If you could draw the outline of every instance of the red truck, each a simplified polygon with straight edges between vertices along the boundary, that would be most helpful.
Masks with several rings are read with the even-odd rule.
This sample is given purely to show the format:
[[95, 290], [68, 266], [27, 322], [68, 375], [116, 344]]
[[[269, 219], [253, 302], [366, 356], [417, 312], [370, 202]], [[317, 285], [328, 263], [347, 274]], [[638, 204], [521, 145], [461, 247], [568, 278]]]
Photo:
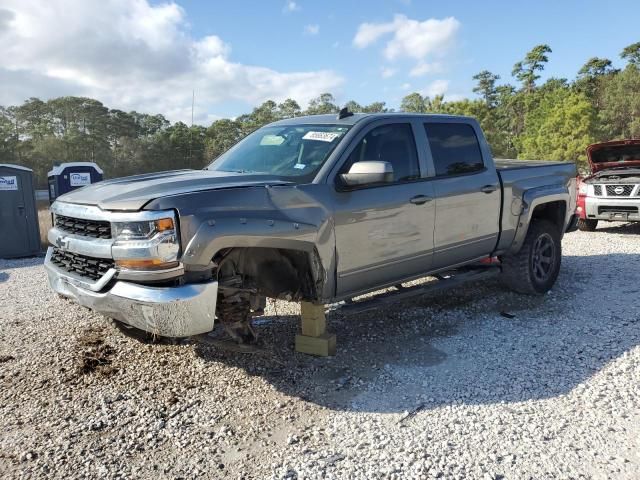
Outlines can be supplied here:
[[599, 221], [618, 221], [629, 222], [640, 221], [640, 139], [630, 139], [606, 142], [590, 145], [587, 149], [587, 156], [591, 171], [590, 175], [580, 180], [578, 192], [577, 209], [579, 229], [583, 231], [594, 231]]

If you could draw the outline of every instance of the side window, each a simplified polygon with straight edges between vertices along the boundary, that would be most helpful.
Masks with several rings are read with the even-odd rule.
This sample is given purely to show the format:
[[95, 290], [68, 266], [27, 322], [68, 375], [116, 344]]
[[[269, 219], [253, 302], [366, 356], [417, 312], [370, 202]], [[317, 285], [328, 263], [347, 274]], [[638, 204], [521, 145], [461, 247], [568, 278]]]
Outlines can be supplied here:
[[339, 172], [346, 174], [354, 163], [362, 161], [384, 161], [392, 164], [394, 172], [394, 181], [399, 182], [415, 179], [420, 177], [419, 165], [413, 132], [410, 124], [396, 123], [377, 127], [371, 130], [357, 145]]
[[436, 176], [443, 176], [480, 171], [484, 168], [480, 147], [474, 130], [470, 125], [459, 123], [426, 123], [425, 128], [435, 166]]

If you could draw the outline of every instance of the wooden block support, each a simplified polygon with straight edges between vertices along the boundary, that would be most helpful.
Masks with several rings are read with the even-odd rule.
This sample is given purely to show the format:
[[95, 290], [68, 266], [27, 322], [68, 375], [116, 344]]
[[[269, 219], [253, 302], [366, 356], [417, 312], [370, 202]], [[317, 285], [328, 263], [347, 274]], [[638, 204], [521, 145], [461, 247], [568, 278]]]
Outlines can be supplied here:
[[296, 351], [303, 353], [320, 356], [326, 356], [335, 355], [336, 347], [336, 335], [326, 333], [326, 320], [323, 305], [318, 305], [306, 302], [301, 302], [301, 328], [302, 334], [296, 335], [295, 345]]
[[318, 337], [314, 337], [302, 335], [296, 335], [295, 344], [295, 348], [297, 352], [318, 356], [333, 356], [336, 352], [336, 338], [335, 334], [328, 334], [326, 333]]
[[301, 327], [302, 335], [314, 337], [318, 337], [326, 332], [326, 319], [324, 309], [324, 305], [318, 305], [306, 302], [301, 302]]

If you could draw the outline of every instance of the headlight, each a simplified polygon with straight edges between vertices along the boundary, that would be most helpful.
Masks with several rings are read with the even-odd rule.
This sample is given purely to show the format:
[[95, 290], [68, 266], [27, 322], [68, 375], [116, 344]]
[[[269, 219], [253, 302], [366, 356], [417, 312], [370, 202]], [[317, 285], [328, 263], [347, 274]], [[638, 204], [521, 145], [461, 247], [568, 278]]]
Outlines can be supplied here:
[[122, 269], [139, 270], [155, 270], [172, 268], [178, 266], [178, 258], [180, 247], [174, 212], [154, 212], [147, 214], [153, 217], [147, 220], [135, 221], [121, 221], [112, 222], [112, 235], [115, 241], [112, 247], [112, 252], [116, 265]]
[[172, 218], [163, 218], [155, 220], [135, 222], [116, 222], [112, 223], [112, 236], [117, 240], [142, 240], [150, 238], [158, 233], [168, 231], [175, 231], [174, 223]]
[[588, 185], [583, 183], [581, 183], [579, 187], [578, 193], [581, 195], [587, 195], [588, 187]]

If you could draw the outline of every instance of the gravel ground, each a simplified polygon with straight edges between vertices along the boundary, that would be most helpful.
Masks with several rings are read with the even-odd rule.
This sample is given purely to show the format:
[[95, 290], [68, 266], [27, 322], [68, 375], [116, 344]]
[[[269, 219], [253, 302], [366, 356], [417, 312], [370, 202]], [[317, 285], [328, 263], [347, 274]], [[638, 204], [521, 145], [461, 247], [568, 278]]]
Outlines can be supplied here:
[[523, 479], [528, 478], [640, 478], [640, 240], [640, 225], [617, 225], [591, 233], [577, 232], [565, 236], [563, 270], [554, 291], [539, 299], [506, 292], [495, 282], [468, 285], [444, 295], [408, 300], [379, 311], [345, 318], [335, 311], [329, 315], [330, 329], [338, 335], [338, 355], [326, 360], [293, 353], [297, 306], [285, 303], [270, 304], [266, 317], [259, 322], [264, 348], [248, 354], [197, 342], [147, 344], [121, 331], [96, 314], [54, 296], [47, 287], [41, 259], [0, 261], [0, 472], [2, 478], [451, 478]]

